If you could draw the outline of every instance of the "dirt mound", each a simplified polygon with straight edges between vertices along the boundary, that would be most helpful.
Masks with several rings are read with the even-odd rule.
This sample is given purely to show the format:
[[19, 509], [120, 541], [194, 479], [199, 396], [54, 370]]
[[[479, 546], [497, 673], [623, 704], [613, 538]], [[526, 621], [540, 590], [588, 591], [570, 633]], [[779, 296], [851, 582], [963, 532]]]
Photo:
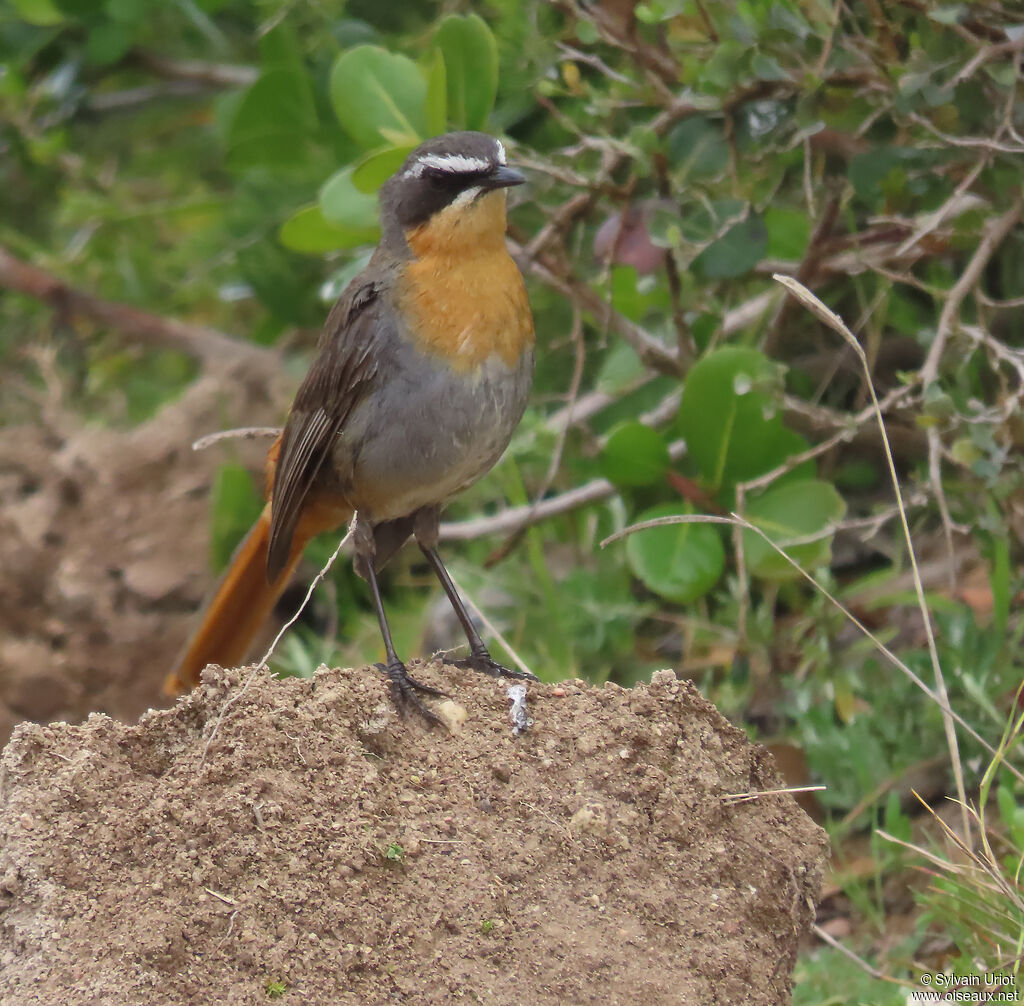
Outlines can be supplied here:
[[468, 716], [452, 735], [397, 717], [377, 671], [323, 669], [311, 680], [276, 681], [241, 670], [206, 673], [203, 687], [171, 709], [149, 713], [134, 727], [93, 715], [83, 726], [21, 724], [0, 761], [0, 1002], [57, 1004], [306, 1003], [767, 1003], [787, 1003], [798, 937], [811, 920], [826, 848], [825, 836], [785, 794], [736, 803], [728, 796], [780, 785], [770, 758], [670, 671], [633, 690], [573, 683], [529, 686], [530, 731], [513, 737], [505, 684], [435, 663], [415, 673], [454, 692]]
[[132, 721], [158, 700], [167, 663], [139, 660], [139, 654], [174, 654], [183, 644], [192, 616], [212, 580], [207, 568], [209, 525], [208, 491], [218, 464], [241, 455], [257, 469], [267, 443], [234, 444], [198, 454], [189, 450], [191, 440], [231, 422], [230, 416], [249, 416], [241, 422], [257, 422], [276, 413], [262, 384], [239, 377], [234, 381], [201, 379], [149, 421], [127, 432], [84, 425], [75, 413], [57, 404], [34, 425], [0, 431], [0, 745], [18, 720], [82, 719], [96, 709]]

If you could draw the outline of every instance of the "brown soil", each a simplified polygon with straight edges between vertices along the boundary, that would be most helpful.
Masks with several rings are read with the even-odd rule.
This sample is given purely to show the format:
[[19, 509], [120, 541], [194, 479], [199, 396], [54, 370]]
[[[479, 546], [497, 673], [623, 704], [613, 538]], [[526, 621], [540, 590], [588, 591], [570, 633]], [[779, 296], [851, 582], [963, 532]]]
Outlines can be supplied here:
[[513, 737], [503, 683], [437, 664], [418, 668], [418, 675], [455, 693], [467, 718], [449, 734], [397, 716], [376, 670], [321, 670], [313, 680], [276, 681], [244, 671], [206, 672], [204, 687], [169, 710], [151, 712], [133, 727], [94, 715], [83, 726], [25, 724], [17, 728], [0, 764], [0, 1002], [5, 1004], [266, 1003], [270, 981], [284, 983], [281, 1003], [787, 1003], [799, 935], [812, 919], [826, 847], [825, 837], [786, 794], [735, 803], [723, 797], [780, 785], [770, 757], [669, 671], [632, 690], [572, 683], [530, 686], [531, 730]]
[[59, 388], [36, 424], [0, 431], [0, 746], [22, 719], [78, 721], [97, 710], [131, 721], [160, 700], [160, 684], [189, 629], [191, 619], [212, 579], [208, 569], [209, 488], [218, 464], [240, 455], [257, 470], [267, 442], [231, 443], [199, 454], [189, 449], [194, 438], [237, 422], [259, 422], [276, 416], [265, 383], [236, 376], [233, 380], [202, 378], [148, 422], [127, 432], [88, 426], [61, 403]]

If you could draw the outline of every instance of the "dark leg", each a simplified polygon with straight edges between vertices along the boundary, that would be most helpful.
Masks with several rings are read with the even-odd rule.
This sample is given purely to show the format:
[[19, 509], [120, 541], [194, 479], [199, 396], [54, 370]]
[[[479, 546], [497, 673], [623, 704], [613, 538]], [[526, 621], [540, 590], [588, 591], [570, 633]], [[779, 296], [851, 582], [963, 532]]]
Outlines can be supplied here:
[[386, 664], [378, 665], [388, 678], [392, 696], [399, 708], [404, 711], [412, 707], [431, 724], [441, 724], [441, 720], [419, 699], [416, 692], [445, 697], [445, 693], [417, 681], [409, 675], [404, 663], [399, 659], [395, 651], [380, 592], [374, 565], [373, 534], [372, 526], [359, 522], [354, 537], [358, 571], [367, 580], [385, 648]]
[[468, 667], [486, 674], [525, 680], [540, 680], [530, 673], [506, 668], [491, 657], [463, 603], [436, 549], [437, 531], [437, 510], [418, 512], [415, 532], [420, 548], [441, 584], [452, 606], [470, 645], [470, 656], [464, 659], [448, 661], [456, 666]]

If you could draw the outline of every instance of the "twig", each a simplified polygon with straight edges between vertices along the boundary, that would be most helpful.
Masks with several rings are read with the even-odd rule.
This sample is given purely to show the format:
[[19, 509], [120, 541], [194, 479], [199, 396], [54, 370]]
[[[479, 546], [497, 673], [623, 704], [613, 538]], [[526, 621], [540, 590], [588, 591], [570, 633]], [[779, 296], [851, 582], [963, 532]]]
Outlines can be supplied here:
[[[727, 525], [739, 525], [745, 530], [758, 536], [816, 589], [896, 667], [916, 686], [938, 705], [941, 711], [957, 722], [968, 734], [991, 754], [996, 754], [996, 749], [955, 710], [950, 705], [947, 697], [943, 698], [890, 649], [863, 622], [817, 579], [790, 556], [760, 528], [734, 513], [729, 516], [703, 515], [696, 514], [661, 517], [637, 523], [608, 536], [600, 544], [604, 547], [631, 534], [654, 527], [688, 523], [707, 523]], [[1005, 762], [1006, 768], [1024, 785], [1024, 774], [1009, 762]]]
[[235, 899], [220, 893], [208, 887], [204, 887], [203, 890], [210, 895], [224, 903], [231, 906], [236, 906], [240, 903]]
[[935, 230], [950, 214], [957, 210], [961, 200], [961, 196], [972, 186], [989, 161], [989, 157], [982, 157], [956, 187], [950, 197], [936, 210], [923, 216], [913, 232], [895, 251], [894, 257], [901, 257], [905, 254], [924, 237]]
[[519, 669], [535, 677], [531, 669], [526, 664], [501, 633], [488, 618], [473, 599], [455, 579], [451, 577], [452, 581], [466, 603], [472, 611], [480, 620], [487, 630], [499, 643], [508, 654]]
[[[598, 478], [560, 494], [541, 501], [536, 507], [530, 504], [510, 508], [495, 515], [472, 518], [462, 521], [441, 523], [440, 536], [443, 541], [459, 541], [472, 540], [482, 536], [505, 533], [517, 527], [528, 517], [530, 525], [564, 514], [615, 495], [619, 491], [609, 480]], [[669, 445], [670, 457], [675, 461], [685, 453], [685, 444], [681, 441], [676, 441]]]
[[128, 57], [160, 77], [193, 82], [220, 87], [245, 87], [254, 83], [259, 76], [258, 68], [243, 65], [214, 63], [200, 60], [177, 59], [144, 49], [136, 49]]
[[94, 114], [112, 113], [136, 108], [154, 101], [169, 98], [185, 98], [205, 94], [208, 90], [202, 83], [185, 80], [145, 85], [92, 95], [83, 103], [85, 109]]
[[[545, 422], [548, 431], [559, 433], [568, 422], [582, 424], [605, 408], [620, 401], [622, 396], [640, 388], [654, 378], [654, 372], [647, 372], [625, 387], [613, 393], [595, 390], [582, 395], [571, 407], [563, 407], [550, 415]], [[770, 289], [725, 312], [720, 327], [721, 336], [726, 337], [746, 328], [760, 319], [780, 298], [777, 289]], [[641, 417], [641, 421], [649, 425], [657, 425], [656, 408], [650, 414]], [[673, 393], [677, 404], [679, 391], [675, 389]], [[664, 407], [670, 408], [667, 398]]]
[[723, 795], [719, 798], [723, 803], [730, 805], [753, 801], [766, 796], [803, 793], [824, 791], [828, 788], [824, 785], [810, 785], [795, 787], [785, 787], [767, 790], [728, 794]]
[[1011, 206], [1004, 214], [990, 221], [978, 246], [961, 275], [950, 289], [939, 318], [935, 336], [919, 375], [919, 381], [925, 387], [936, 380], [940, 361], [947, 341], [957, 321], [961, 305], [968, 294], [978, 283], [985, 268], [998, 247], [1021, 218], [1024, 207], [1024, 199], [1018, 191]]
[[[966, 805], [966, 793], [957, 737], [931, 618], [919, 570], [900, 485], [880, 405], [874, 388], [866, 355], [860, 344], [841, 318], [829, 309], [803, 285], [788, 277], [776, 276], [777, 280], [817, 317], [844, 339], [857, 355], [862, 365], [876, 416], [899, 512], [913, 577], [916, 596], [924, 627], [937, 693], [941, 698], [939, 705], [943, 712], [944, 726], [957, 791], [962, 804]], [[962, 818], [965, 839], [969, 844], [971, 834], [969, 817], [965, 812]], [[1020, 213], [1020, 197], [1018, 197], [1016, 212]]]
[[131, 306], [98, 298], [73, 286], [49, 272], [18, 258], [0, 246], [0, 287], [46, 302], [63, 315], [79, 315], [123, 333], [142, 343], [181, 351], [200, 360], [207, 366], [226, 369], [244, 365], [268, 376], [276, 369], [277, 356], [273, 352], [234, 338], [214, 329], [158, 316]]
[[844, 955], [872, 977], [876, 979], [893, 980], [837, 940], [816, 922], [811, 925], [812, 930], [818, 938]]
[[[936, 334], [919, 374], [921, 385], [926, 388], [937, 379], [939, 365], [949, 338], [959, 319], [960, 308], [967, 295], [979, 282], [983, 271], [997, 248], [1021, 218], [1024, 207], [1024, 199], [1019, 192], [1009, 210], [990, 222], [978, 246], [960, 277], [949, 291], [938, 320]], [[940, 513], [948, 556], [953, 555], [953, 526], [941, 476], [941, 441], [939, 428], [932, 426], [927, 431], [928, 445], [929, 479]], [[954, 572], [950, 563], [950, 581], [952, 586]]]
[[338, 557], [342, 549], [352, 535], [356, 516], [353, 515], [352, 523], [325, 564], [313, 579], [304, 598], [295, 612], [283, 625], [258, 663], [254, 665], [241, 689], [229, 696], [222, 707], [204, 747], [201, 761], [205, 762], [209, 750], [230, 707], [245, 693], [260, 670], [268, 669], [268, 662], [282, 638], [298, 619], [308, 604], [315, 590], [324, 579]]
[[909, 113], [907, 118], [921, 126], [948, 146], [969, 149], [979, 149], [994, 152], [1017, 154], [1024, 154], [1024, 144], [1008, 144], [984, 137], [963, 137], [953, 136], [942, 132], [924, 117], [916, 113]]
[[522, 269], [570, 299], [575, 306], [597, 319], [610, 330], [630, 344], [646, 365], [659, 372], [679, 377], [680, 368], [674, 352], [662, 342], [610, 306], [588, 285], [565, 271], [560, 276], [554, 264], [547, 259], [531, 258], [522, 247], [510, 241], [510, 246]]
[[206, 435], [193, 442], [192, 451], [201, 451], [226, 440], [241, 439], [248, 440], [262, 438], [273, 438], [278, 436], [282, 431], [280, 427], [245, 427], [220, 431]]
[[520, 526], [512, 531], [505, 540], [486, 560], [484, 568], [490, 568], [503, 559], [515, 546], [531, 523], [530, 517], [545, 497], [558, 472], [568, 431], [572, 423], [572, 412], [578, 396], [586, 358], [582, 318], [577, 308], [574, 312], [571, 330], [571, 337], [575, 350], [574, 367], [567, 395], [566, 419], [557, 435], [555, 446], [545, 475], [535, 492], [532, 507]]

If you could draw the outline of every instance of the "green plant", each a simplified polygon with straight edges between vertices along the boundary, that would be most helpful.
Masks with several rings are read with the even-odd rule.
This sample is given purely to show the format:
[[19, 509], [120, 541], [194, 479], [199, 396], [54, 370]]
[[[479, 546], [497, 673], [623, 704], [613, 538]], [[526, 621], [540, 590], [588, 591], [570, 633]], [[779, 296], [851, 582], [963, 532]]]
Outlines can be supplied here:
[[269, 979], [265, 982], [264, 989], [268, 997], [272, 999], [280, 998], [284, 995], [288, 988], [288, 982], [278, 979]]
[[[511, 209], [511, 236], [528, 277], [540, 348], [533, 402], [503, 464], [449, 509], [453, 573], [540, 675], [634, 682], [674, 666], [753, 733], [785, 738], [806, 757], [837, 844], [878, 822], [906, 840], [906, 774], [941, 763], [944, 783], [970, 806], [1022, 674], [1021, 535], [1024, 251], [1019, 20], [1006, 2], [866, 5], [767, 0], [728, 4], [648, 0], [619, 21], [600, 5], [489, 0], [479, 15], [437, 14], [435, 5], [304, 5], [203, 0], [186, 5], [20, 0], [0, 12], [0, 253], [144, 316], [76, 307], [0, 268], [1, 415], [5, 421], [133, 427], [218, 373], [213, 335], [255, 392], [239, 412], [218, 398], [201, 411], [211, 426], [280, 421], [272, 404], [250, 417], [278, 364], [297, 382], [332, 298], [365, 263], [378, 233], [373, 193], [417, 138], [447, 128], [482, 128], [502, 135], [532, 184]], [[373, 617], [347, 563], [335, 564], [332, 589], [277, 653], [277, 669], [308, 675], [322, 662], [358, 664], [380, 659]], [[217, 446], [228, 461], [212, 490], [212, 565], [222, 564], [262, 502], [262, 474], [249, 478], [232, 446]], [[403, 653], [417, 650], [425, 633], [424, 570], [405, 554], [385, 571], [389, 610]], [[986, 825], [1004, 882], [1014, 878], [1019, 764], [1010, 751]], [[938, 883], [929, 911], [965, 954], [981, 954], [993, 923], [956, 908], [968, 895], [960, 876]], [[874, 935], [888, 912], [882, 881], [905, 865], [872, 839], [876, 876], [847, 890]], [[800, 972], [820, 1000], [873, 996], [827, 985], [852, 981], [831, 950]], [[769, 277], [792, 276], [849, 322], [851, 342], [840, 342], [828, 314], [800, 309]], [[889, 460], [873, 428], [881, 413], [889, 431], [901, 506], [886, 491]], [[597, 543], [633, 523], [680, 518], [601, 551]], [[904, 516], [921, 556], [919, 588], [906, 562]], [[334, 541], [311, 548], [306, 571], [324, 566]], [[175, 341], [160, 324], [171, 316], [184, 322]], [[829, 594], [873, 634], [863, 636]], [[982, 837], [968, 813], [959, 826]], [[720, 523], [735, 511], [748, 525]]]

